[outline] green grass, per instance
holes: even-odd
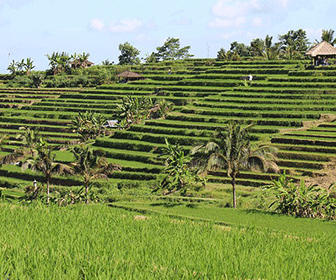
[[[81,205],[64,208],[37,206],[25,206],[1,204],[0,209],[0,222],[3,226],[0,232],[0,277],[14,279],[334,279],[336,266],[334,261],[335,251],[333,244],[336,232],[333,223],[320,223],[319,233],[304,232],[293,235],[291,231],[283,230],[261,229],[253,226],[231,227],[217,225],[212,222],[204,222],[186,219],[174,219],[159,215],[141,215],[100,205],[85,206]],[[282,224],[289,228],[296,227],[296,220],[284,219]],[[243,215],[231,212],[232,219]],[[254,218],[261,222],[264,216]],[[277,219],[270,215],[270,219],[274,218],[273,225]],[[307,222],[306,227],[314,224]],[[253,220],[252,212],[249,218]]]

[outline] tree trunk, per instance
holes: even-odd
[[[47,204],[49,204],[49,198],[50,190],[49,183],[49,179],[47,182]]]
[[[231,184],[232,184],[233,200],[233,208],[236,208],[236,175],[233,175],[232,178]]]
[[[88,195],[89,185],[87,184],[85,184],[85,191],[86,199],[85,203],[88,204]]]

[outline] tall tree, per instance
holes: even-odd
[[[36,157],[37,153],[37,148],[42,138],[39,134],[39,132],[29,128],[24,127],[20,127],[20,130],[23,130],[23,133],[18,134],[15,138],[21,141],[22,145],[11,153],[7,155],[2,158],[2,164],[13,164],[18,162],[22,164],[22,163],[25,159],[30,157],[32,158]]]
[[[51,71],[54,75],[65,71],[69,71],[70,67],[69,62],[70,64],[71,57],[68,53],[64,52],[58,53],[59,52],[54,52],[50,55],[46,55],[49,61],[50,69]]]
[[[88,194],[91,181],[97,179],[108,179],[108,175],[115,171],[121,171],[121,166],[117,164],[107,162],[106,158],[100,156],[89,146],[85,145],[81,145],[73,148],[71,151],[75,157],[76,162],[72,164],[74,171],[82,177],[85,189],[86,199],[86,203],[88,203]]]
[[[203,145],[195,147],[191,152],[194,158],[192,164],[201,167],[204,171],[208,171],[222,169],[226,169],[227,174],[231,179],[233,199],[233,207],[236,208],[236,180],[237,176],[241,170],[258,170],[266,172],[270,170],[278,173],[278,168],[275,162],[274,149],[267,146],[262,146],[254,150],[251,148],[250,137],[248,131],[250,127],[243,128],[243,127],[234,122],[233,122],[223,131],[217,131],[214,136],[214,139]]]
[[[156,55],[159,60],[175,60],[187,58],[194,56],[189,54],[190,46],[180,47],[180,42],[179,38],[172,38],[168,37],[168,38],[161,47],[157,47],[157,51]]]
[[[56,156],[51,147],[47,145],[47,144],[42,138],[37,147],[37,154],[33,157],[29,157],[25,159],[22,165],[22,170],[29,169],[43,173],[47,187],[47,203],[49,203],[50,189],[50,182],[53,174],[65,175],[66,174],[74,174],[73,169],[69,165],[57,162],[55,161]]]
[[[235,41],[231,43],[230,50],[231,52],[235,52],[236,53],[240,56],[249,56],[251,55],[251,51],[249,46],[247,46],[243,43],[239,43],[236,41]]]
[[[291,52],[303,52],[307,51],[309,43],[306,33],[306,31],[300,29],[296,31],[292,30],[288,31],[287,33],[283,35],[279,35],[278,38],[281,44],[281,48],[285,50],[286,49],[290,48]]]
[[[217,59],[222,60],[226,60],[227,58],[227,53],[225,49],[223,48],[221,48],[217,53]]]
[[[280,47],[279,43],[275,43],[275,44],[272,43],[273,37],[268,35],[267,35],[264,40],[263,40],[259,38],[255,39],[250,43],[251,49],[251,54],[255,56],[262,56],[267,60],[273,60],[277,58],[280,52]]]
[[[119,49],[121,53],[118,58],[119,58],[119,64],[122,65],[130,65],[139,64],[140,62],[140,60],[138,56],[140,55],[140,51],[129,43],[130,42],[125,42],[124,44],[120,44],[119,47]]]
[[[325,41],[329,43],[334,46],[335,43],[336,45],[336,38],[334,38],[334,33],[335,31],[331,29],[327,30],[322,30],[322,34],[321,39],[323,41]]]

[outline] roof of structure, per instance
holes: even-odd
[[[125,71],[117,75],[116,76],[116,77],[129,78],[141,78],[143,77],[139,74],[131,71]]]
[[[322,42],[313,47],[307,52],[306,51],[306,55],[310,55],[310,56],[314,57],[318,56],[336,55],[336,48],[332,46],[332,45],[325,41],[322,41]]]
[[[88,65],[93,65],[94,63],[88,60],[86,60],[82,62],[78,59],[75,60],[70,62],[71,65],[79,65],[83,64]]]

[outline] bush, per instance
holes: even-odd
[[[316,185],[308,186],[308,188],[302,180],[300,185],[294,184],[292,180],[286,177],[284,172],[278,179],[273,181],[271,186],[267,187],[271,190],[275,191],[276,200],[269,206],[277,205],[275,210],[283,214],[296,216],[298,217],[319,218],[332,219],[336,219],[336,209],[335,184],[333,184],[327,189],[319,187]]]

